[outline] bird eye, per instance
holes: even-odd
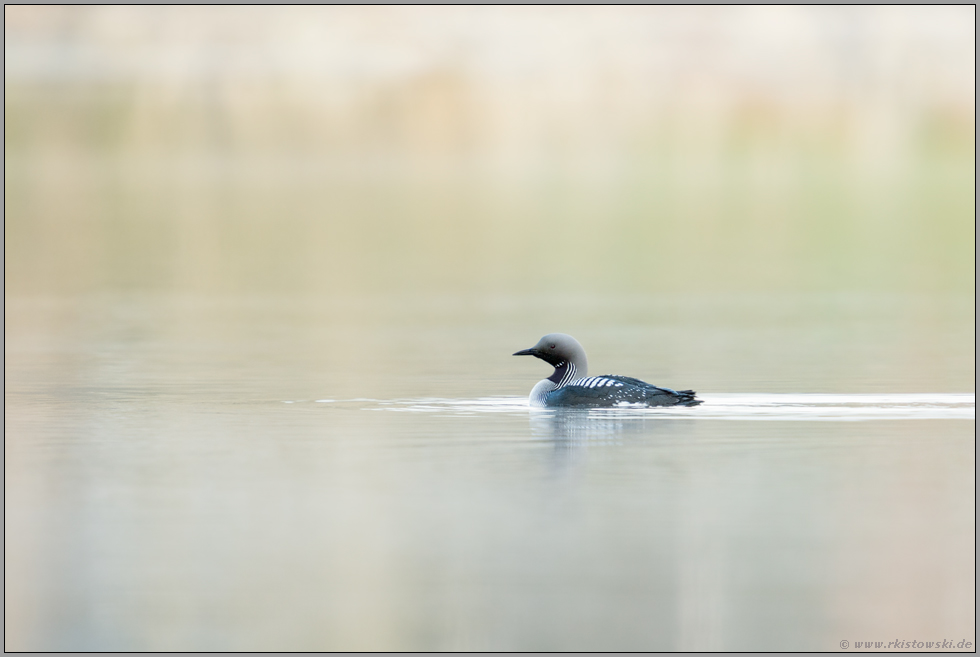
[[[556,345],[555,344],[551,344],[550,347],[551,349],[555,349],[556,347]]]

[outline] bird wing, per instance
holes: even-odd
[[[635,378],[616,375],[602,375],[581,379],[556,390],[548,395],[547,406],[568,406],[591,407],[614,406],[622,404],[642,404],[648,406],[670,406],[677,405],[692,406],[700,404],[701,400],[695,399],[695,392],[690,390],[680,391],[658,387]]]

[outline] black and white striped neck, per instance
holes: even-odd
[[[575,380],[577,370],[573,363],[566,361],[562,361],[555,365],[555,371],[548,379],[556,385],[556,389],[561,388]]]

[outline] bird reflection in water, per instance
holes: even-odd
[[[528,416],[533,439],[554,441],[557,448],[570,448],[578,446],[621,445],[629,437],[644,435],[676,435],[679,427],[690,423],[660,418],[620,414],[615,411],[590,409],[548,409],[550,410],[532,411]]]

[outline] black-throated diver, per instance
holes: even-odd
[[[645,406],[695,406],[703,402],[695,398],[694,390],[675,391],[671,389],[658,387],[634,378],[615,375],[588,376],[588,361],[584,350],[578,341],[566,334],[555,333],[544,336],[534,347],[519,351],[512,355],[533,355],[555,367],[554,373],[534,386],[530,394],[530,405],[541,407],[603,407],[640,405]]]

